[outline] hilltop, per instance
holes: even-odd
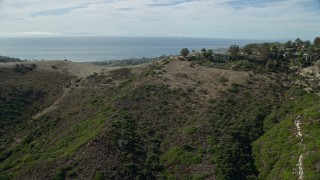
[[[300,177],[312,179],[319,178],[320,147],[319,140],[320,135],[319,126],[320,117],[318,87],[315,83],[319,81],[317,61],[307,66],[287,63],[276,66],[267,65],[253,60],[220,62],[200,55],[198,56],[165,58],[145,64],[123,67],[107,67],[86,63],[78,63],[63,61],[44,61],[34,62],[0,63],[0,105],[1,109],[0,140],[0,170],[1,178],[28,179],[296,179]]]

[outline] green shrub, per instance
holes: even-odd
[[[193,164],[197,164],[201,162],[201,158],[195,153],[191,151],[188,151],[183,148],[179,147],[174,147],[165,152],[161,158],[161,162],[168,164],[174,165],[181,164],[189,165]]]
[[[201,173],[193,175],[192,180],[205,180],[208,176],[208,174],[204,173]]]
[[[183,133],[186,134],[193,134],[197,132],[199,130],[195,127],[186,127],[183,129]]]
[[[94,179],[97,180],[103,180],[107,179],[104,173],[105,172],[100,171],[96,171]]]
[[[30,67],[26,66],[22,65],[24,64],[17,64],[14,68],[14,70],[15,72],[23,74],[28,72],[31,71],[36,68],[36,65],[34,64],[33,63]]]
[[[219,84],[220,83],[224,83],[229,81],[226,77],[222,76],[221,75],[218,79]]]
[[[230,92],[237,93],[239,92],[239,86],[241,85],[234,83],[233,84],[232,82],[231,87],[229,90]]]

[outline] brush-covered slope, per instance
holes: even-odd
[[[273,164],[277,159],[267,164],[263,158],[271,159],[265,153],[270,146],[274,146],[274,153],[286,153],[286,151],[276,151],[278,141],[273,132],[282,132],[282,126],[291,119],[286,116],[291,108],[287,106],[288,112],[277,111],[290,97],[287,92],[292,85],[285,74],[268,73],[258,74],[248,71],[236,71],[212,68],[187,61],[181,61],[177,59],[165,59],[146,65],[124,68],[104,68],[90,65],[91,75],[86,70],[86,65],[67,62],[42,62],[22,66],[35,67],[31,70],[23,71],[23,75],[15,70],[16,66],[1,68],[1,85],[2,107],[6,107],[7,101],[13,101],[11,97],[21,97],[14,94],[6,93],[8,88],[23,90],[25,86],[35,91],[45,92],[41,97],[25,94],[20,98],[29,103],[18,103],[12,108],[7,107],[8,111],[13,110],[20,113],[1,114],[2,132],[0,163],[1,178],[16,179],[215,179],[251,179],[276,177],[277,170]],[[310,125],[310,133],[306,133],[308,127],[301,125],[302,135],[309,134],[313,138],[317,137],[317,129]],[[298,163],[302,147],[293,145],[297,153],[292,155],[292,162]],[[319,149],[319,145],[314,143],[313,149],[304,152],[306,157]],[[307,149],[309,145],[307,136],[303,136]],[[300,112],[293,110],[293,115]],[[295,127],[292,123],[292,132]],[[269,144],[264,144],[266,139]],[[299,178],[297,173],[294,177]]]
[[[258,178],[260,179],[320,179],[320,98],[313,94],[308,94],[300,90],[294,90],[290,92],[291,98],[285,102],[266,118],[266,122],[280,122],[264,134],[263,136],[253,143],[253,151],[256,161],[256,166],[260,173]]]
[[[37,66],[33,64],[22,65],[18,64],[10,68],[1,68],[0,71],[0,120],[0,143],[1,141],[0,150],[2,152],[8,148],[9,143],[16,144],[22,139],[21,135],[25,133],[23,130],[25,126],[34,114],[48,106],[49,106],[59,97],[66,82],[74,77],[65,74],[50,72],[37,71]]]

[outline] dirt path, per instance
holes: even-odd
[[[296,137],[300,138],[301,140],[299,143],[300,146],[303,146],[303,151],[305,151],[305,146],[307,145],[303,144],[303,136],[301,132],[301,126],[300,128],[301,123],[300,120],[302,116],[300,115],[295,119],[295,123],[294,121],[297,130],[296,135]],[[299,157],[297,165],[298,169],[298,178],[299,180],[303,180],[304,178],[303,164],[304,152],[299,156]]]
[[[75,85],[77,84],[73,81],[71,81],[70,86],[70,87],[64,89],[64,91],[60,97],[50,106],[46,108],[32,117],[33,119],[34,120],[35,120],[41,117],[46,114],[51,112],[56,109],[57,109],[60,103],[66,96],[69,92],[69,91],[73,89],[88,88],[87,86],[83,86]],[[88,87],[94,89],[101,88],[101,86],[90,86],[92,87]]]
[[[41,117],[46,114],[51,112],[57,108],[61,100],[64,99],[65,96],[67,95],[71,88],[66,88],[60,98],[59,98],[50,106],[42,111],[38,113],[32,117],[33,119],[34,120],[35,120]]]

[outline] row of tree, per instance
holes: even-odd
[[[303,58],[308,61],[314,61],[320,59],[320,37],[315,37],[313,44],[308,40],[304,41],[298,38],[294,41],[288,41],[282,44],[278,42],[271,43],[253,44],[249,44],[243,47],[239,47],[238,45],[231,45],[226,53],[223,54],[219,53],[215,53],[211,50],[202,49],[199,53],[194,51],[190,52],[188,48],[183,48],[180,53],[182,56],[190,58],[195,57],[202,59],[215,60],[222,60],[221,56],[224,56],[226,60],[236,61],[242,59],[260,61],[265,62],[270,59],[275,60],[289,60],[293,58]]]
[[[293,42],[288,40],[286,43],[282,44],[278,42],[273,43],[253,44],[249,44],[241,48],[236,45],[231,45],[228,50],[231,60],[237,60],[239,57],[249,59],[253,59],[265,61],[269,59],[281,60],[286,59],[288,60],[294,58],[304,57],[310,60],[316,60],[319,58],[320,48],[320,37],[316,37],[313,44],[308,40],[303,42],[299,37]]]

